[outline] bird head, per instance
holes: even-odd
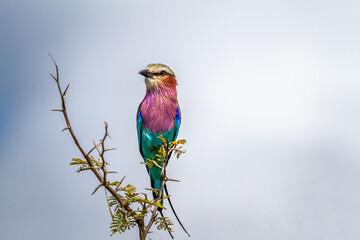
[[[156,89],[160,88],[164,86],[169,87],[176,87],[177,83],[176,81],[174,72],[167,66],[163,64],[149,64],[145,69],[140,71],[139,74],[143,75],[145,77],[145,81],[147,89],[147,90]]]

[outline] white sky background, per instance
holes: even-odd
[[[242,239],[253,240],[272,239],[281,240],[360,239],[360,149],[360,112],[360,5],[358,1],[103,1],[4,1],[0,2],[0,89],[1,93],[0,164],[0,239],[8,240],[27,239],[87,239],[109,239],[109,216],[103,191],[90,196],[97,183],[95,177],[88,173],[76,174],[76,167],[69,166],[70,159],[80,155],[67,132],[59,133],[65,125],[61,115],[49,110],[60,106],[55,84],[48,74],[56,72],[47,53],[51,52],[59,65],[62,84],[71,83],[67,100],[70,118],[82,144],[89,148],[93,139],[101,139],[103,132],[103,121],[107,120],[113,138],[107,146],[119,148],[106,156],[112,170],[118,171],[117,179],[127,175],[126,182],[136,185],[142,192],[150,183],[138,150],[135,118],[137,107],[146,92],[143,77],[136,73],[149,63],[160,62],[169,65],[177,76],[179,100],[183,116],[179,137],[188,139],[187,152],[180,160],[172,159],[169,169],[171,178],[181,179],[181,183],[170,183],[169,188],[177,212],[194,239]],[[138,232],[134,228],[119,239],[137,239]],[[188,239],[175,222],[175,239]],[[153,239],[169,239],[167,232],[157,232],[149,237]]]

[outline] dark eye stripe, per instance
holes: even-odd
[[[162,75],[163,74],[170,75],[170,74],[164,71],[159,72],[161,73],[153,73],[153,75]]]

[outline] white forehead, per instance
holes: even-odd
[[[160,72],[164,71],[170,75],[173,76],[175,76],[174,72],[167,66],[163,64],[151,64],[147,65],[146,69],[150,71],[152,73],[162,73]]]

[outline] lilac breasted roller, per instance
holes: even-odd
[[[177,83],[174,72],[167,66],[163,64],[149,64],[145,69],[138,72],[145,77],[146,89],[146,94],[139,106],[137,114],[137,129],[139,148],[141,155],[146,163],[150,159],[155,160],[159,148],[162,144],[162,140],[158,137],[162,135],[169,142],[176,140],[181,122],[181,113],[177,98],[177,93],[176,89]],[[162,182],[162,174],[161,169],[155,166],[150,167],[146,166],[148,173],[150,177],[151,187],[155,189],[160,189]],[[176,214],[171,203],[170,198],[168,198],[171,207],[182,228],[187,232],[181,223]],[[159,195],[154,192],[153,193],[154,199]],[[164,187],[168,196],[166,183]],[[158,208],[162,216],[162,209]]]

